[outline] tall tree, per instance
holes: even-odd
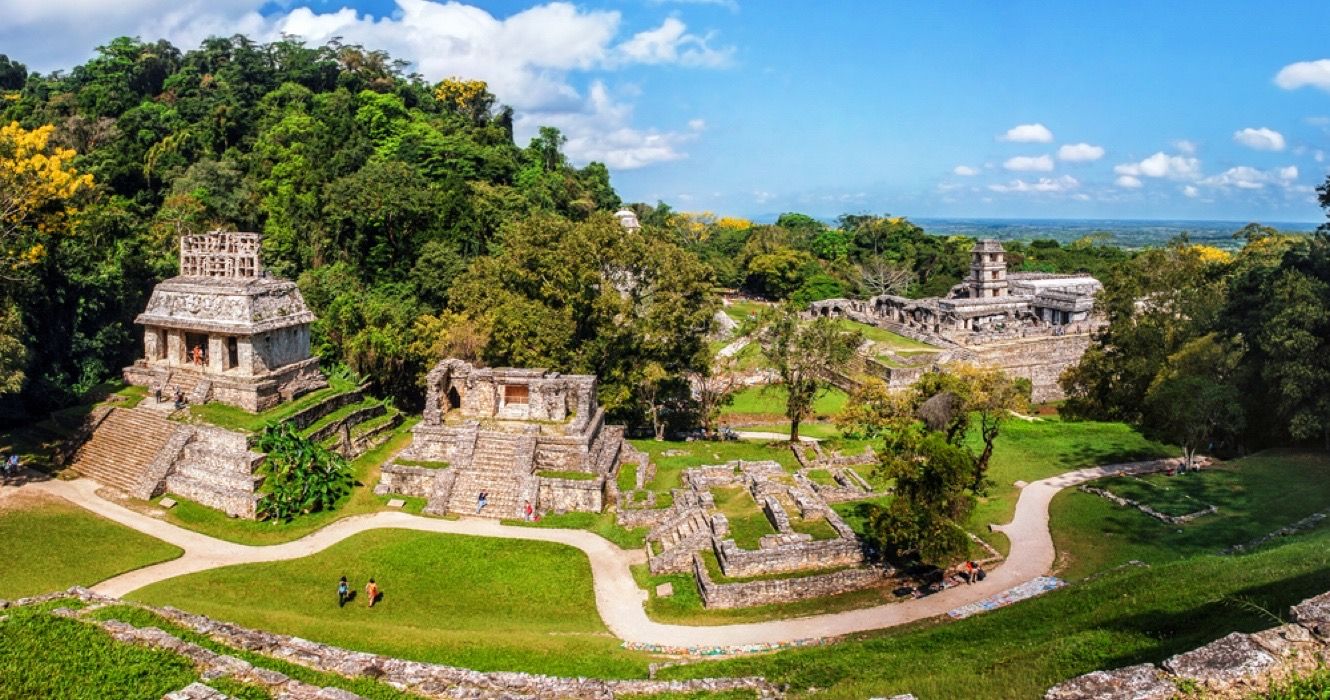
[[[790,441],[799,441],[799,428],[801,421],[810,416],[816,399],[832,389],[834,378],[848,374],[861,340],[859,332],[846,330],[833,319],[820,316],[808,321],[801,318],[796,307],[788,304],[769,313],[759,336],[764,355],[771,361],[787,394],[785,414],[791,421]]]

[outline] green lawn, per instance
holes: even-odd
[[[824,440],[840,436],[840,430],[831,422],[801,422],[799,429],[800,437],[807,437],[818,438]],[[791,426],[788,420],[780,422],[737,423],[729,426],[736,430],[741,431],[774,433],[789,436]]]
[[[657,441],[649,439],[635,440],[629,442],[638,449],[648,454],[656,468],[655,478],[646,485],[648,490],[657,492],[657,507],[664,508],[673,504],[670,489],[681,487],[681,473],[684,469],[706,465],[719,465],[735,460],[755,461],[774,460],[792,472],[798,465],[787,443],[748,440],[726,441]]]
[[[373,488],[378,483],[381,466],[396,453],[411,443],[410,428],[418,422],[419,418],[410,418],[393,430],[390,439],[352,461],[356,484],[350,493],[341,500],[334,509],[298,517],[289,522],[269,521],[255,521],[230,517],[219,511],[176,496],[177,505],[167,512],[167,520],[177,525],[228,541],[257,545],[275,544],[300,538],[341,518],[386,509],[386,503],[392,496],[374,495]]]
[[[1096,486],[1106,489],[1116,495],[1140,503],[1168,516],[1183,516],[1205,510],[1213,501],[1226,500],[1232,490],[1240,491],[1244,489],[1242,476],[1230,470],[1213,470],[1199,478],[1180,478],[1159,474],[1139,476],[1126,476],[1100,480]]]
[[[771,308],[771,305],[747,300],[736,300],[727,305],[723,306],[722,310],[734,320],[742,325],[747,319],[759,317],[763,311]]]
[[[736,422],[735,415],[779,417],[784,415],[787,391],[780,385],[746,387],[736,392],[731,403],[724,408],[721,415],[723,420]],[[814,416],[829,417],[837,414],[844,408],[849,396],[844,392],[834,388],[821,394],[814,403],[813,410]]]
[[[1053,534],[1063,576],[1075,579],[1134,559],[1154,564],[1218,552],[1231,545],[1245,543],[1330,506],[1330,455],[1323,453],[1271,450],[1197,472],[1168,477],[1156,474],[1147,479],[1219,507],[1217,512],[1180,526],[1161,522],[1135,509],[1118,506],[1103,498],[1075,490],[1067,490],[1057,496],[1050,507]],[[1115,485],[1123,482],[1119,479],[1110,479]]]
[[[674,574],[652,575],[644,564],[633,566],[633,573],[640,586],[648,591],[647,613],[654,620],[665,623],[695,625],[719,625],[785,619],[854,610],[898,601],[888,588],[869,588],[833,596],[789,603],[733,609],[704,609],[692,574]],[[663,598],[656,595],[656,586],[663,583],[673,584],[673,596]],[[814,571],[809,574],[827,573],[825,571]]]
[[[611,509],[601,513],[577,512],[545,515],[535,522],[528,522],[520,520],[504,520],[504,524],[533,527],[579,529],[586,530],[601,536],[624,549],[640,549],[644,546],[647,532],[647,528],[637,528],[629,529],[618,525],[615,514]]]
[[[507,670],[577,676],[636,677],[644,674],[648,656],[623,650],[604,627],[596,610],[589,562],[579,550],[551,543],[447,535],[396,530],[378,530],[351,537],[315,555],[292,561],[226,567],[168,580],[137,591],[129,597],[158,605],[171,605],[220,619],[365,651],[484,670]],[[359,590],[369,576],[376,578],[385,596],[372,610],[361,598],[339,610],[334,593],[336,581],[345,574]]]
[[[726,516],[729,523],[729,535],[741,549],[757,550],[761,536],[778,534],[761,508],[746,488],[740,486],[711,488],[711,492],[714,498],[717,511]]]
[[[789,684],[796,697],[803,697],[815,686],[818,699],[861,698],[911,692],[922,700],[963,696],[977,698],[1039,698],[1047,687],[1082,673],[1149,661],[1155,662],[1236,631],[1256,631],[1276,624],[1264,610],[1283,615],[1287,606],[1324,591],[1330,575],[1330,529],[1285,541],[1281,546],[1244,556],[1206,556],[1149,568],[1131,568],[992,612],[955,622],[923,622],[834,645],[662,669],[659,677],[672,678],[756,674],[778,684]]]
[[[1020,490],[1013,485],[1018,480],[1030,482],[1079,468],[1177,455],[1177,449],[1147,439],[1126,424],[1089,421],[1064,421],[1054,416],[1035,422],[1012,419],[1003,424],[990,464],[988,476],[993,483],[987,497],[981,499],[970,520],[969,529],[982,537],[1005,554],[1009,545],[1000,533],[988,533],[988,524],[1010,522]],[[983,446],[973,432],[968,442],[976,452]]]
[[[937,347],[887,330],[847,319],[837,319],[838,325],[846,331],[858,331],[865,339],[878,344],[879,348],[895,350],[940,351]]]
[[[61,499],[23,494],[12,496],[0,505],[0,552],[0,598],[9,599],[66,589],[73,585],[90,585],[125,572],[178,557],[182,554],[181,549],[92,514]]]

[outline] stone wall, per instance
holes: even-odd
[[[714,547],[720,565],[727,576],[745,577],[841,566],[856,566],[863,563],[864,555],[861,545],[855,540],[839,539],[832,540],[789,542],[776,547],[747,550],[741,549],[731,540],[720,540]]]
[[[322,418],[346,406],[358,403],[364,399],[363,391],[355,390],[326,398],[318,403],[301,410],[291,416],[284,421],[291,424],[298,430],[304,430]]]
[[[539,477],[537,506],[542,513],[588,512],[599,513],[604,507],[605,477],[588,480],[578,480],[557,478]]]
[[[883,570],[858,568],[811,576],[762,580],[737,583],[716,583],[712,580],[700,555],[694,554],[693,559],[693,570],[704,605],[708,608],[726,609],[792,602],[843,593],[884,584],[889,580],[889,572]]]
[[[166,490],[172,493],[222,511],[234,517],[255,518],[258,498],[255,491],[263,478],[254,473],[265,456],[249,449],[249,436],[210,426],[195,426],[193,440],[184,446],[165,481]]]
[[[1061,375],[1067,368],[1077,363],[1090,344],[1090,334],[1080,334],[1016,340],[993,345],[972,348],[980,364],[998,367],[1011,377],[1030,379],[1033,388],[1032,400],[1037,403],[1059,400],[1066,397],[1058,382]]]
[[[783,692],[761,677],[709,678],[672,681],[662,680],[609,680],[562,677],[512,672],[482,672],[447,665],[405,660],[346,649],[304,639],[241,627],[168,607],[156,608],[95,594],[85,589],[75,587],[68,592],[23,599],[14,604],[29,605],[71,596],[99,604],[126,604],[148,609],[185,628],[227,646],[344,677],[372,679],[417,696],[430,699],[527,700],[560,698],[574,700],[608,700],[643,695],[672,694],[705,696],[746,690],[761,698],[780,698]],[[155,628],[136,628],[120,621],[98,622],[121,641],[164,648],[199,661],[206,669],[205,678],[228,676],[269,687],[275,697],[311,697],[352,700],[358,697],[345,691],[326,689],[323,694],[303,696],[286,695],[272,683],[284,678],[283,674],[259,669],[238,658],[213,653]],[[77,619],[78,610],[60,613]],[[11,604],[0,600],[0,609]]]
[[[1197,649],[1170,657],[1162,663],[1162,668],[1147,664],[1085,674],[1049,689],[1043,697],[1047,700],[1165,700],[1176,697],[1194,697],[1198,693],[1205,698],[1232,699],[1260,696],[1280,681],[1309,673],[1323,667],[1324,660],[1330,653],[1330,592],[1303,601],[1289,610],[1291,623],[1250,634],[1235,632]],[[1193,688],[1193,692],[1183,693],[1183,687]]]
[[[375,487],[374,492],[379,495],[392,494],[398,494],[415,497],[426,498],[431,497],[433,485],[441,469],[433,468],[404,466],[396,463],[389,463],[382,466],[379,484]]]

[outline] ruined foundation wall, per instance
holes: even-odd
[[[539,477],[537,503],[540,511],[557,513],[572,512],[590,512],[597,513],[603,510],[605,503],[604,494],[605,480],[601,478],[590,480],[579,480]]]
[[[254,474],[255,470],[263,459],[263,455],[249,450],[248,436],[214,427],[198,426],[194,432],[194,439],[184,447],[166,479],[166,491],[222,511],[232,516],[252,519],[256,518],[257,500],[256,489],[262,478]]]
[[[825,574],[793,578],[772,579],[737,583],[716,583],[710,577],[700,556],[695,554],[693,558],[693,571],[705,607],[711,609],[728,609],[791,602],[844,593],[882,584],[888,580],[887,572],[876,569],[852,569]]]
[[[1032,400],[1037,403],[1059,400],[1066,397],[1058,381],[1064,371],[1077,363],[1090,344],[1090,335],[1080,334],[1013,341],[991,346],[973,348],[979,363],[1000,368],[1013,378],[1025,378],[1030,380],[1033,388]]]

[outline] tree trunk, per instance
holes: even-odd
[[[792,418],[790,438],[791,443],[799,443],[799,432],[800,418],[796,416],[797,417]]]
[[[664,441],[663,427],[664,428],[663,424],[659,419],[659,410],[653,406],[651,413],[655,441]]]

